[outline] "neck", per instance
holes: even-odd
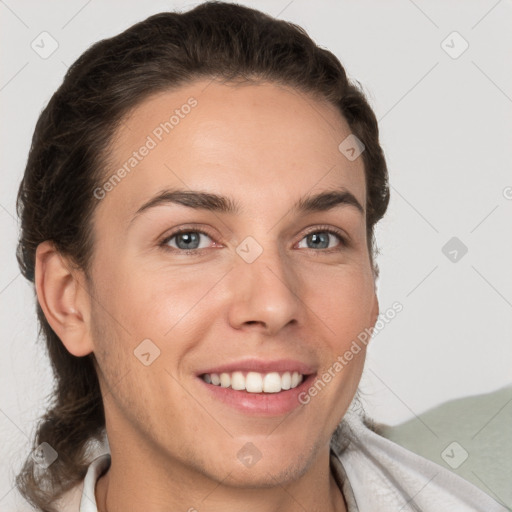
[[[158,455],[152,455],[146,450],[136,453],[122,449],[116,451],[116,445],[110,444],[112,461],[109,469],[97,482],[95,491],[98,512],[119,512],[127,510],[144,510],[148,512],[160,512],[172,510],[215,512],[239,512],[241,503],[247,509],[262,512],[290,512],[298,510],[317,510],[320,503],[324,512],[346,512],[346,505],[341,492],[330,470],[328,445],[302,476],[295,480],[284,483],[277,480],[273,486],[271,480],[264,486],[252,487],[231,486],[229,475],[221,475],[217,481],[200,472],[192,470],[175,461],[162,461]]]

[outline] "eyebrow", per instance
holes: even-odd
[[[130,224],[141,214],[151,208],[165,204],[177,204],[194,209],[198,209],[234,215],[239,215],[242,209],[239,203],[230,197],[208,192],[176,189],[177,190],[165,190],[157,194],[142,205],[136,212],[130,223]],[[337,190],[326,191],[316,194],[303,196],[292,206],[292,211],[299,213],[306,213],[327,211],[339,207],[352,206],[362,214],[364,214],[364,208],[353,194],[345,189],[335,189]]]

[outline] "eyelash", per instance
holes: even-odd
[[[213,240],[214,238],[212,234],[208,232],[208,230],[193,228],[180,228],[165,237],[159,244],[160,247],[165,250],[171,252],[177,252],[183,255],[192,256],[196,256],[201,255],[206,248],[198,249],[192,249],[186,250],[173,248],[168,246],[168,242],[178,235],[184,233],[198,233],[203,234],[209,237]],[[326,249],[306,249],[315,253],[319,253],[328,254],[340,251],[348,246],[348,242],[342,232],[328,226],[315,226],[315,227],[307,231],[299,241],[299,242],[309,235],[317,233],[327,233],[332,234],[339,238],[340,243],[338,247]]]

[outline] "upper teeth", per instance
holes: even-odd
[[[242,371],[237,371],[230,373],[215,373],[202,375],[203,380],[210,384],[223,387],[230,387],[235,390],[245,390],[251,393],[258,393],[262,392],[269,393],[275,393],[297,387],[303,381],[303,375],[297,372],[286,372],[282,373],[274,372],[263,374],[256,372],[248,372],[245,376]]]

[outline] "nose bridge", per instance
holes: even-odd
[[[236,248],[235,266],[231,281],[232,291],[229,317],[233,326],[239,328],[249,322],[263,324],[268,331],[276,332],[291,321],[298,318],[300,303],[298,296],[299,283],[291,265],[286,261],[286,257],[272,237],[267,237],[261,243],[253,237],[246,237]]]

